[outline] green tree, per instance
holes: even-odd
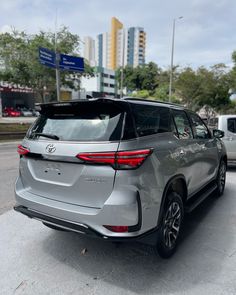
[[[124,68],[124,82],[123,84],[130,92],[135,91],[146,90],[152,95],[155,91],[155,90],[158,85],[158,76],[160,72],[160,70],[157,65],[153,62],[150,62],[150,63],[140,66],[134,68],[128,65]],[[117,74],[117,79],[120,86],[121,73],[121,69],[118,69]]]
[[[138,90],[140,91],[135,91],[132,95],[132,96],[140,98],[149,98],[150,96],[149,92],[147,91],[149,90]]]
[[[202,107],[200,106],[208,105],[217,109],[223,108],[221,107],[230,103],[229,96],[229,92],[231,81],[230,72],[224,64],[217,64],[208,69],[201,67],[194,71],[194,70],[188,67],[184,69],[180,72],[175,84],[176,91],[181,98],[182,102],[186,104],[188,107],[197,108]]]
[[[0,79],[6,81],[27,86],[33,89],[41,101],[43,100],[43,92],[46,86],[47,91],[55,95],[55,70],[47,67],[39,63],[38,52],[40,45],[54,51],[55,45],[54,33],[41,31],[35,35],[28,35],[24,32],[19,32],[14,30],[10,33],[0,34],[0,60],[2,60],[4,66],[0,71]],[[67,27],[63,27],[58,31],[57,46],[58,52],[66,54],[72,54],[79,57],[79,50],[80,40],[79,36],[70,32]],[[79,87],[69,77],[73,74],[66,71],[61,71],[61,84],[73,88]],[[87,64],[84,75],[92,75],[92,70]],[[81,74],[74,74],[73,77],[78,79]]]
[[[196,72],[189,67],[187,67],[180,72],[178,78],[175,83],[175,91],[181,99],[181,101],[189,107],[192,107],[197,101],[197,99],[200,93],[201,83],[200,79]]]
[[[154,96],[157,100],[166,101],[168,101],[169,97],[168,96],[169,88],[169,84],[167,83],[160,83],[158,87],[157,87],[155,91]]]

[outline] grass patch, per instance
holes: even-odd
[[[32,124],[25,123],[19,124],[21,123],[8,123],[10,124],[4,123],[0,123],[0,132],[27,132],[27,131],[31,125]]]

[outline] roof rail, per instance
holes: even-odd
[[[158,103],[170,105],[181,107],[183,107],[182,105],[178,104],[165,101],[153,100],[149,99],[145,99],[133,97],[124,97],[121,99],[126,100],[140,101],[147,102]]]

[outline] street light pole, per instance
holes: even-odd
[[[175,34],[175,26],[176,20],[174,17],[173,21],[173,25],[172,38],[172,42],[171,59],[170,74],[169,91],[169,102],[171,102],[172,91],[173,77],[173,64],[174,54],[174,50]],[[179,17],[178,16],[177,20],[183,18],[183,16]]]
[[[125,47],[125,29],[123,29],[123,39],[122,54],[122,61],[121,74],[120,89],[120,98],[123,98],[123,89],[124,73],[124,63]]]

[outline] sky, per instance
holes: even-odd
[[[174,64],[183,67],[191,66],[195,68],[203,65],[209,67],[218,63],[224,63],[230,66],[232,65],[231,54],[236,48],[236,0],[230,0],[129,0],[34,0],[0,0],[1,9],[0,28],[0,32],[6,32],[11,27],[31,33],[37,33],[40,29],[45,30],[54,30],[56,10],[58,11],[58,25],[64,25],[69,27],[70,31],[77,34],[82,38],[85,36],[90,36],[94,37],[101,32],[106,32],[110,30],[111,17],[115,16],[127,27],[135,26],[144,27],[147,34],[146,57],[146,62],[152,61],[156,62],[159,66],[166,67],[170,66],[171,46],[173,19],[183,16],[183,18],[176,21],[174,61]]]

